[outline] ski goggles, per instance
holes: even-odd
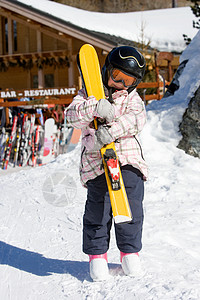
[[[118,69],[114,68],[113,67],[110,71],[110,74],[113,81],[117,83],[122,82],[124,86],[124,87],[128,88],[132,86],[136,83],[137,79],[133,76],[131,76],[125,73]]]

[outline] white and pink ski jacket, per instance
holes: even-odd
[[[146,163],[144,160],[141,147],[139,143],[137,135],[140,133],[143,128],[146,121],[146,113],[143,101],[135,90],[128,94],[127,90],[116,91],[112,96],[113,96],[115,111],[114,121],[108,124],[110,126],[109,131],[115,142],[116,149],[119,160],[122,166],[128,164],[140,170],[144,177],[144,179],[147,178],[148,172]],[[102,168],[102,161],[100,151],[91,151],[94,140],[95,130],[90,125],[95,116],[99,117],[95,112],[97,101],[93,96],[86,98],[84,90],[80,90],[77,96],[74,97],[73,101],[65,111],[68,124],[75,128],[82,129],[82,142],[80,170],[81,183],[85,186],[87,181],[101,175],[104,171]]]

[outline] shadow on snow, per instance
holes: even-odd
[[[38,276],[47,276],[53,273],[64,274],[64,273],[69,274],[73,276],[82,281],[89,277],[89,269],[88,262],[74,261],[66,260],[62,260],[47,258],[41,254],[18,248],[0,241],[0,264],[4,265],[8,265],[10,266],[26,272],[31,273]]]
[[[4,242],[0,241],[0,264],[4,265],[8,265],[17,269],[39,276],[48,276],[54,273],[61,274],[69,274],[74,277],[81,281],[86,280],[90,281],[89,270],[89,263],[87,262],[76,261],[64,260],[53,259],[45,257],[41,254],[23,249],[18,248],[14,246],[7,244]],[[112,269],[118,268],[120,266],[117,264],[109,264],[109,267]]]

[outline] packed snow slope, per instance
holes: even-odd
[[[182,52],[185,48],[185,43],[183,38],[183,34],[187,35],[191,38],[193,38],[197,31],[192,25],[195,18],[190,7],[185,7],[165,9],[145,11],[122,13],[101,13],[88,11],[84,10],[47,0],[16,0],[18,1],[32,7],[47,13],[60,19],[86,29],[94,31],[113,35],[137,42],[141,41],[141,34],[143,34],[142,41],[151,42],[150,46],[161,51],[178,51]]]
[[[146,272],[145,276],[141,279],[135,279],[124,276],[119,262],[119,252],[116,246],[114,232],[112,227],[111,243],[108,255],[111,279],[100,283],[91,281],[89,274],[88,257],[82,251],[82,218],[86,196],[86,190],[79,183],[79,172],[80,144],[72,151],[60,156],[50,164],[41,167],[33,168],[0,170],[0,217],[1,221],[0,230],[0,298],[4,300],[61,300],[65,299],[82,300],[120,300],[124,299],[141,300],[178,300],[200,300],[200,239],[200,220],[199,216],[200,206],[199,196],[200,192],[199,180],[200,176],[200,160],[186,154],[176,147],[181,137],[178,131],[178,125],[189,100],[194,93],[199,81],[199,35],[197,35],[191,44],[184,52],[182,59],[188,58],[189,60],[179,79],[180,87],[173,96],[159,102],[153,101],[147,108],[147,123],[141,137],[145,158],[149,166],[149,178],[145,185],[145,195],[144,204],[145,216],[143,238],[143,248],[140,254],[141,260]]]
[[[86,196],[86,191],[79,183],[78,163],[80,155],[80,145],[71,152],[60,156],[53,162],[45,166],[13,172],[10,168],[8,172],[1,170],[0,191],[0,216],[1,220],[0,233],[0,294],[2,300],[39,300],[72,299],[76,300],[89,299],[101,300],[122,299],[148,300],[153,299],[184,299],[200,299],[200,243],[199,239],[200,229],[200,220],[199,215],[200,207],[199,196],[200,192],[199,181],[200,160],[187,155],[176,147],[179,137],[177,130],[180,114],[179,108],[171,108],[163,112],[159,112],[148,110],[148,123],[143,133],[142,138],[145,156],[150,168],[149,180],[145,183],[146,189],[144,202],[145,214],[143,241],[143,250],[139,253],[146,272],[145,277],[139,280],[124,276],[119,262],[119,252],[116,246],[113,229],[110,248],[108,254],[111,279],[101,283],[93,283],[89,277],[88,258],[81,250],[82,238],[82,218]],[[53,189],[48,183],[53,180]],[[49,191],[49,201],[46,195]],[[50,196],[56,195],[55,199]]]

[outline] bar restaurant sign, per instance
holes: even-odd
[[[16,98],[20,99],[21,98],[35,98],[46,97],[48,98],[52,96],[55,96],[64,98],[64,96],[67,96],[74,95],[77,93],[77,89],[75,88],[47,88],[45,89],[26,89],[18,91],[12,90],[10,90],[0,91],[0,98],[7,99]]]

